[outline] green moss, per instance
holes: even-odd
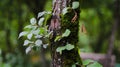
[[[82,61],[79,55],[77,45],[78,41],[78,37],[79,25],[79,15],[80,9],[75,9],[77,10],[72,10],[63,16],[62,14],[61,17],[61,31],[60,29],[61,33],[64,33],[66,29],[69,29],[71,32],[69,36],[67,37],[62,38],[59,42],[55,42],[51,43],[54,45],[52,45],[53,49],[53,51],[57,49],[57,47],[64,46],[68,43],[69,43],[75,46],[75,48],[71,50],[64,50],[62,51],[62,55],[58,54],[55,54],[57,52],[52,52],[54,53],[54,56],[58,57],[59,56],[61,58],[62,62],[61,63],[61,67],[70,67],[75,64],[78,63],[78,65],[81,65],[76,67],[81,67],[82,63]],[[77,13],[77,17],[75,21],[76,22],[72,22],[73,17],[75,16],[75,11]]]

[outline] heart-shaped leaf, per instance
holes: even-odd
[[[74,45],[68,44],[66,46],[67,51],[68,50],[72,50],[74,47]]]
[[[38,18],[39,18],[45,14],[46,12],[44,10],[43,12],[39,12],[38,15],[37,19]]]
[[[68,9],[70,8],[66,7],[62,10],[62,14],[65,15],[67,12],[68,14]]]
[[[44,36],[38,35],[36,35],[35,38],[42,38]]]
[[[32,28],[32,25],[28,25],[23,28],[25,29],[27,28],[30,29]]]
[[[36,40],[35,43],[36,47],[37,45],[38,47],[42,45],[42,41],[40,40]]]
[[[30,21],[31,25],[35,25],[37,22],[35,18],[34,18],[30,19]]]
[[[31,43],[34,43],[28,40],[25,40],[23,45],[26,46]]]
[[[33,33],[35,35],[39,35],[40,30],[38,29],[34,30],[30,32]]]
[[[45,48],[46,49],[48,45],[49,44],[43,44],[43,48]]]
[[[25,51],[26,51],[26,55],[27,54],[32,50],[32,47],[30,46],[28,47],[27,47]]]
[[[41,26],[43,25],[43,22],[45,18],[40,18],[38,22],[38,25]]]
[[[63,47],[59,47],[55,50],[58,52],[61,54],[62,54],[62,51],[66,49],[65,48],[63,45]]]
[[[20,33],[18,38],[19,38],[28,34],[28,32],[24,32],[26,31]]]
[[[27,38],[30,39],[32,38],[33,34],[31,33],[27,35]]]
[[[72,1],[72,7],[73,9],[77,9],[79,6],[79,2],[78,1],[74,1],[73,3]]]

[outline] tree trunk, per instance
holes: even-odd
[[[119,0],[115,0],[115,5],[114,18],[114,24],[112,29],[110,38],[109,43],[108,47],[109,45],[106,57],[107,58],[106,63],[106,67],[114,67],[107,63],[111,62],[111,59],[109,58],[111,58],[114,46],[115,37],[115,33],[116,33],[119,21],[120,13],[120,9],[119,5],[120,7],[119,3],[120,1]]]
[[[11,13],[10,8],[8,12],[10,13],[7,13],[7,18],[8,16],[7,22],[5,26],[6,38],[5,36],[6,40],[6,45],[9,52],[13,51],[12,50],[12,47],[10,39],[11,31],[9,27],[11,26],[10,19],[11,19],[11,15],[8,14]]]
[[[78,1],[79,3],[79,0],[53,0],[53,11],[51,21],[49,25],[49,30],[52,31],[53,31],[53,36],[50,40],[51,44],[51,48],[52,62],[52,66],[55,67],[70,67],[74,64],[76,64],[76,66],[79,67],[81,67],[82,64],[81,59],[79,55],[77,46],[78,38],[79,22],[79,18],[80,8],[78,8],[74,10],[73,10],[69,13],[68,13],[63,17],[60,16],[63,9],[64,8],[70,6],[71,6],[73,1]],[[61,54],[57,52],[56,51],[57,48],[61,46],[65,46],[68,42],[69,43],[75,46],[75,48],[71,50],[67,51],[69,50],[65,50],[61,52],[63,53]],[[69,36],[62,39],[60,41],[54,42],[55,37],[65,31],[67,29],[69,29],[71,32]],[[72,21],[76,20],[75,21],[75,22]],[[75,63],[79,63],[77,64]],[[76,16],[78,17],[75,17]],[[76,19],[73,19],[74,18]]]

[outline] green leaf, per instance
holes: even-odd
[[[50,37],[53,32],[52,30],[51,32],[50,32],[46,35],[44,36],[46,37]]]
[[[61,36],[57,36],[54,41],[55,41],[55,42],[60,40],[62,37]]]
[[[37,19],[38,18],[39,18],[45,15],[46,14],[51,14],[51,11],[42,11],[44,12],[39,12],[38,15]]]
[[[35,45],[39,47],[40,46],[42,45],[42,40],[36,40],[35,43]]]
[[[74,1],[73,3],[72,1],[72,7],[73,9],[77,9],[79,6],[79,2],[78,1]]]
[[[27,54],[32,50],[32,47],[30,46],[28,46],[25,51],[26,51],[26,55]]]
[[[38,15],[37,19],[38,18],[39,18],[45,14],[45,11],[41,12],[39,12]]]
[[[66,49],[65,48],[63,45],[63,47],[59,47],[55,50],[58,52],[61,54],[62,54],[62,51]]]
[[[67,12],[68,14],[68,9],[70,8],[66,7],[62,10],[62,14],[65,15]]]
[[[40,18],[38,22],[38,25],[41,26],[43,25],[43,22],[45,18]]]
[[[75,63],[74,65],[73,63],[72,67],[76,67]]]
[[[36,35],[35,38],[42,38],[44,36],[38,35]]]
[[[83,65],[87,66],[88,67],[102,67],[102,65],[97,62],[93,60],[88,59],[83,61]]]
[[[83,61],[83,65],[90,65],[88,64],[95,62],[92,60],[88,59]]]
[[[40,34],[44,34],[45,36],[44,32],[45,34],[45,29],[44,28],[40,28]]]
[[[38,26],[32,26],[32,30],[36,30]]]
[[[30,19],[30,21],[31,25],[35,25],[37,22],[35,18],[34,18]]]
[[[40,31],[38,28],[37,30],[34,30],[30,32],[34,34],[34,35],[38,35]]]
[[[34,43],[28,40],[25,40],[23,45],[25,46],[31,43]]]
[[[30,29],[32,28],[32,25],[28,25],[23,28],[25,29],[27,28]]]
[[[45,48],[46,49],[48,45],[49,44],[43,44],[43,48]]]
[[[45,13],[50,14],[51,14],[51,11],[48,11]]]
[[[66,49],[66,50],[70,50],[74,48],[74,45],[68,44],[65,46],[59,47],[55,50],[58,52],[61,54],[62,54],[62,51]]]
[[[31,33],[27,35],[27,38],[30,39],[32,38],[33,34]]]
[[[94,62],[94,63],[87,66],[88,67],[104,67],[102,65],[97,62]]]
[[[20,33],[18,38],[19,38],[28,34],[28,32],[24,32],[26,31]]]
[[[66,50],[72,50],[74,47],[74,45],[68,44],[66,46]]]
[[[71,31],[69,29],[65,29],[67,30],[62,34],[62,37],[68,37],[69,36]]]

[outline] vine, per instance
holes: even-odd
[[[50,12],[44,11],[39,13],[38,12],[38,16],[37,19],[35,18],[31,18],[30,21],[30,25],[28,25],[24,27],[24,31],[19,34],[19,38],[23,36],[26,36],[26,40],[24,40],[24,42],[23,46],[27,46],[26,50],[26,54],[28,54],[33,48],[35,50],[42,46],[43,48],[47,48],[47,47],[49,44],[49,40],[48,40],[50,37],[52,33],[52,32],[53,31],[49,32],[48,27],[46,24],[48,19],[51,17],[51,12],[49,11]],[[38,22],[37,20],[38,19]]]
[[[36,49],[42,46],[43,48],[47,48],[47,47],[49,44],[49,40],[52,36],[52,32],[54,31],[49,31],[48,28],[47,22],[50,18],[52,14],[51,11],[42,11],[44,12],[39,12],[38,15],[37,19],[33,17],[33,18],[30,19],[30,25],[28,25],[24,27],[24,31],[20,33],[18,38],[23,37],[21,36],[26,36],[27,38],[28,39],[24,40],[24,42],[23,46],[28,46],[26,49],[26,54],[28,54],[32,49]],[[69,10],[69,9],[73,9],[71,10],[78,8],[79,6],[79,2],[76,1],[72,3],[72,7],[68,7],[64,8],[62,12],[62,16],[63,16],[70,11]],[[68,37],[70,34],[70,30],[68,29],[66,29],[64,33],[61,35],[57,35],[54,41],[55,41],[55,42],[60,40],[61,39],[65,37]],[[74,45],[72,45],[68,43],[67,45],[62,47],[59,47],[56,49],[58,53],[59,51],[61,55],[63,49],[64,51],[65,49],[70,50],[74,48]]]

